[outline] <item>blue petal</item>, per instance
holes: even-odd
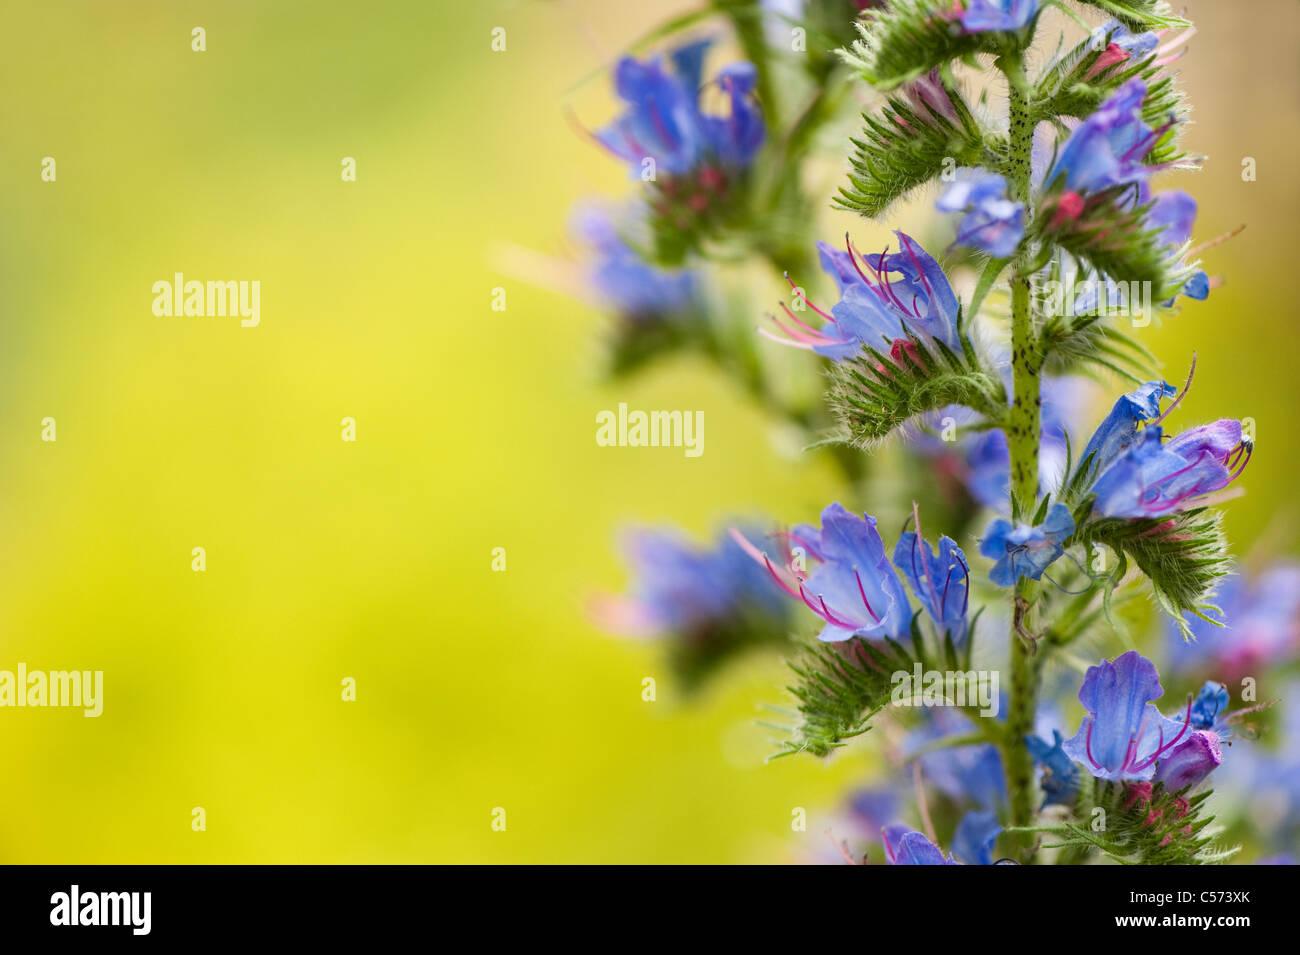
[[[995,813],[990,811],[972,811],[965,814],[960,821],[952,840],[952,850],[955,855],[969,865],[993,865],[993,850],[1002,828]]]

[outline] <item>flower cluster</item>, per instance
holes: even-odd
[[[966,635],[970,569],[960,548],[950,537],[940,537],[937,551],[915,532],[903,532],[894,549],[892,566],[877,528],[876,519],[867,514],[857,518],[837,502],[822,511],[820,528],[801,524],[782,537],[786,553],[778,566],[737,530],[733,536],[786,594],[802,602],[825,623],[818,639],[834,643],[855,637],[904,639],[910,634],[913,616],[907,593],[899,576],[900,571],[939,631],[959,641]],[[815,567],[810,573],[805,569],[809,562]]]
[[[1267,705],[1242,696],[1232,681],[1300,654],[1300,571],[1288,562],[1233,576],[1217,508],[1255,450],[1251,424],[1232,417],[1175,430],[1168,421],[1188,392],[1157,377],[1154,357],[1112,317],[1116,305],[1173,312],[1207,297],[1213,284],[1191,244],[1198,204],[1186,191],[1153,189],[1155,175],[1197,164],[1178,145],[1187,110],[1168,66],[1192,32],[1162,4],[1085,3],[1117,15],[1071,46],[1066,34],[1044,66],[1028,53],[1060,5],[1028,0],[897,0],[888,4],[842,4],[858,35],[840,54],[820,49],[792,87],[749,17],[726,10],[745,58],[704,76],[710,42],[687,42],[648,59],[622,58],[612,72],[625,111],[595,135],[638,179],[650,241],[633,241],[605,220],[587,220],[580,231],[598,259],[589,281],[628,323],[703,327],[680,339],[734,376],[835,468],[851,506],[831,502],[815,525],[733,528],[709,551],[654,533],[633,538],[637,582],[630,597],[605,600],[598,618],[610,629],[667,635],[669,644],[715,663],[735,648],[766,642],[792,652],[797,719],[781,754],[829,754],[883,720],[892,731],[871,734],[899,774],[858,791],[845,824],[868,841],[860,854],[897,865],[1094,860],[1180,864],[1224,861],[1236,850],[1214,843],[1201,808],[1213,783],[1256,774],[1255,721],[1267,724]],[[882,95],[848,157],[849,175],[834,203],[874,221],[925,188],[950,242],[916,228],[864,249],[861,231],[827,243],[805,166],[829,120],[855,121],[839,94],[862,82]],[[890,694],[898,674],[934,674],[958,682],[1001,654],[1010,676],[991,710],[945,691],[946,710],[907,713]],[[1146,593],[1178,626],[1162,668],[1180,703],[1169,705],[1155,662],[1136,649],[1077,668],[1142,617],[1129,602]],[[732,305],[781,280],[792,290],[769,325],[737,336]],[[1129,382],[1091,430],[1079,383],[1115,375]],[[967,102],[955,65],[989,64],[1006,95]],[[781,397],[816,382],[826,375],[825,408],[781,405]],[[1043,305],[1052,286],[1079,274],[1087,283],[1058,313]],[[768,273],[722,290],[721,270],[750,261]],[[1083,828],[1098,808],[1113,818],[1104,837]],[[889,546],[873,513],[901,527]],[[921,518],[951,532],[926,539]],[[909,439],[891,458],[888,437]]]

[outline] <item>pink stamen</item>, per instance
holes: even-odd
[[[778,585],[791,597],[799,597],[798,592],[782,578],[766,555],[755,547],[738,529],[733,527],[729,531],[731,537],[746,554],[759,563],[765,566]]]
[[[758,334],[772,341],[785,346],[798,348],[811,351],[816,347],[812,344],[807,342],[784,338],[774,334],[761,327],[757,329]]]
[[[854,571],[861,597],[865,606],[875,623],[880,623],[880,618],[874,611],[865,593],[865,590],[860,575],[856,569]]]
[[[1168,55],[1188,42],[1197,32],[1196,26],[1191,26],[1168,42],[1158,47],[1154,52],[1157,57]]]
[[[813,334],[825,335],[824,331],[815,329],[803,322],[796,316],[790,308],[781,302],[781,306],[790,320],[794,322],[797,326],[806,331]]]
[[[928,295],[933,296],[933,292],[916,255],[912,243],[900,237],[900,245],[905,246],[908,255],[916,268],[918,277],[920,278],[922,285]]]
[[[1174,400],[1168,408],[1151,423],[1157,425],[1164,421],[1167,416],[1179,405],[1190,389],[1193,380],[1197,362],[1197,355],[1194,351],[1186,382],[1183,389],[1176,396]]]
[[[1145,760],[1133,767],[1133,771],[1140,771],[1146,768],[1156,761],[1160,756],[1178,743],[1187,732],[1190,725],[1190,717],[1193,700],[1189,697],[1186,712],[1182,726],[1178,734],[1167,743],[1163,743],[1163,729],[1158,737],[1160,741],[1155,752]]]
[[[850,256],[851,261],[855,269],[865,284],[869,287],[873,284],[858,264],[858,257],[850,239],[849,233],[846,232],[845,237],[847,250]]]
[[[831,338],[820,332],[804,327],[807,331],[800,331],[792,330],[781,322],[776,316],[769,314],[770,320],[783,332],[796,342],[814,345],[828,345],[843,344],[844,340]]]
[[[803,301],[805,305],[829,322],[834,323],[833,317],[815,306],[811,301],[807,299],[806,295],[792,280],[787,273],[783,273],[783,276],[791,287],[794,295]]]

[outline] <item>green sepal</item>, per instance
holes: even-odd
[[[895,349],[897,359],[865,345],[858,356],[835,363],[831,368],[828,401],[834,414],[847,430],[847,442],[858,448],[869,449],[914,416],[955,404],[966,406],[998,422],[1005,413],[1007,400],[1003,381],[967,357],[975,352],[965,341],[960,355],[940,341],[925,342],[910,332],[906,347]]]
[[[852,738],[868,731],[872,717],[890,702],[893,686],[892,674],[898,671],[911,672],[918,660],[894,639],[873,642],[856,637],[838,644],[817,643],[806,646],[803,653],[789,664],[799,679],[789,690],[798,702],[799,722],[775,758],[803,752],[825,757]]]

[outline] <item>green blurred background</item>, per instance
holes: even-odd
[[[518,277],[518,249],[563,259],[567,211],[584,194],[626,194],[625,171],[566,124],[566,105],[593,127],[614,109],[602,78],[581,82],[681,4],[586,2],[50,2],[9,7],[0,36],[0,301],[0,669],[103,669],[105,710],[0,709],[0,861],[14,862],[786,861],[820,851],[840,796],[864,771],[862,754],[762,764],[771,742],[755,720],[787,679],[779,659],[750,658],[693,702],[676,699],[658,650],[598,633],[583,610],[590,593],[624,586],[614,535],[630,521],[675,522],[702,536],[728,513],[806,520],[840,490],[825,460],[780,453],[772,422],[699,362],[667,362],[619,387],[602,386],[596,370],[603,319],[597,311]],[[1236,550],[1291,551],[1297,521],[1290,442],[1300,389],[1294,322],[1299,93],[1294,2],[1188,0],[1200,30],[1180,68],[1196,112],[1187,141],[1211,160],[1175,183],[1200,199],[1199,238],[1247,223],[1246,232],[1207,257],[1226,285],[1144,338],[1180,381],[1193,347],[1201,357],[1196,387],[1177,413],[1182,423],[1229,415],[1256,418],[1260,446],[1227,523]],[[600,449],[593,440],[595,412],[619,403],[706,411],[706,454]],[[193,278],[261,281],[261,327],[241,329],[236,319],[154,318],[151,285],[179,270]],[[851,223],[869,249],[886,225]],[[357,157],[358,182],[340,182],[341,157]],[[641,701],[642,677],[659,677],[659,700]],[[791,833],[792,808],[809,810],[807,833]],[[192,547],[207,548],[207,573],[190,571]],[[343,416],[357,419],[357,443],[339,440]],[[357,679],[357,702],[340,701],[342,678]],[[491,52],[491,28],[507,29],[507,51]],[[1243,156],[1257,159],[1258,181],[1241,181]],[[491,571],[492,547],[507,548],[507,571]],[[207,29],[207,52],[190,51],[194,26]],[[40,181],[44,156],[57,159],[57,182]],[[41,442],[44,417],[57,419],[57,443]],[[506,312],[489,310],[496,286],[507,288]],[[207,831],[191,831],[194,806],[207,810]],[[491,830],[493,807],[506,808],[507,831]],[[827,236],[850,223],[827,214]]]

